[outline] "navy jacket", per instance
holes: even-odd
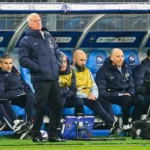
[[[106,97],[114,96],[118,96],[119,93],[123,93],[126,92],[131,94],[129,95],[134,95],[135,93],[134,84],[130,68],[129,68],[125,62],[123,63],[122,68],[122,73],[114,66],[112,64],[112,60],[111,62],[110,58],[107,58],[104,63],[103,67],[101,67],[97,73],[96,78],[96,83],[98,87],[99,91],[99,95],[105,98]]]
[[[72,72],[72,76],[71,83],[70,87],[61,87],[61,96],[66,97],[64,98],[68,99],[76,95],[77,91],[76,82],[75,74],[73,70],[71,68]],[[67,61],[68,65],[67,63],[67,67],[66,71],[62,71],[64,72],[60,71],[60,75],[63,75],[61,76],[65,75],[69,75],[71,73],[70,70],[70,63],[71,62]]]
[[[134,75],[134,79],[136,92],[140,94],[144,94],[144,93],[146,89],[142,89],[145,88],[144,85],[144,81],[146,80],[150,80],[150,60],[147,58],[145,58],[138,67],[135,71]]]
[[[19,59],[21,66],[22,66],[29,69],[31,73],[31,78],[33,82],[36,81],[40,81],[49,80],[53,81],[54,80],[58,80],[59,75],[59,71],[62,64],[62,56],[60,51],[56,43],[52,37],[49,32],[44,31],[44,40],[43,38],[40,32],[41,31],[35,30],[36,31],[29,29],[26,32],[26,36],[20,41],[19,48]]]
[[[8,99],[10,100],[19,96],[22,94],[26,94],[28,92],[29,94],[29,92],[33,94],[31,89],[30,88],[21,78],[18,71],[15,67],[13,67],[11,72],[7,72],[7,71],[0,70],[0,99]]]

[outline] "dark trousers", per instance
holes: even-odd
[[[84,103],[82,99],[76,96],[72,96],[72,97],[66,99],[65,97],[61,97],[61,101],[62,107],[69,107],[67,108],[75,107],[75,115],[78,115],[79,113],[83,113],[83,107]]]
[[[143,109],[142,113],[145,114],[147,114],[148,109],[150,105],[150,95],[146,95],[144,96],[143,97],[144,100],[143,105]]]
[[[94,111],[96,115],[97,115],[107,124],[112,125],[114,121],[114,117],[110,116],[105,110],[101,104],[98,100],[92,100],[85,98],[83,98],[84,102],[84,105],[88,106],[90,109]],[[109,106],[110,108],[111,106],[111,104],[107,102],[106,102]]]
[[[14,105],[21,106],[19,107],[25,108],[27,119],[25,120],[32,122],[33,115],[34,109],[34,103],[35,99],[34,94],[28,94],[28,93],[25,95],[23,95],[16,98],[12,99],[11,104]]]
[[[113,104],[118,104],[116,105],[122,106],[123,120],[123,124],[125,125],[129,124],[129,121],[128,121],[130,114],[129,114],[131,106],[134,106],[134,109],[132,115],[132,122],[140,119],[140,118],[142,111],[142,106],[143,100],[141,96],[139,95],[137,95],[133,97],[129,96],[124,96],[108,97],[104,99]],[[111,111],[107,108],[109,107],[104,107],[104,108],[107,112]],[[102,99],[101,97],[100,99]]]
[[[57,134],[57,129],[60,125],[60,120],[62,107],[60,101],[60,87],[58,81],[42,81],[44,82],[39,82],[33,83],[33,86],[35,90],[35,107],[34,122],[32,132],[32,136],[35,137],[39,135],[41,127],[43,120],[43,118],[45,110],[45,105],[49,105],[50,106],[49,109],[50,109],[49,118],[50,119],[48,133],[49,138],[54,135]]]
[[[14,125],[13,121],[16,120],[17,120],[17,116],[16,115],[12,108],[12,107],[9,101],[0,101],[0,120],[2,120],[2,121],[7,123],[8,125],[12,127]]]

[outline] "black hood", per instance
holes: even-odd
[[[110,57],[109,57],[105,59],[103,67],[104,66],[105,67],[112,68],[116,68],[116,66],[112,65],[112,59],[111,61]],[[127,65],[125,61],[124,60],[122,67],[127,67]]]
[[[70,62],[71,61],[67,60],[67,67],[66,71],[61,71],[60,70],[59,75],[66,75],[70,73]]]
[[[140,64],[150,65],[150,60],[147,58],[146,58],[140,62],[142,63]]]

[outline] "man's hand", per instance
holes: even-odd
[[[87,98],[91,100],[96,100],[96,97],[91,93],[89,93]]]
[[[128,93],[123,93],[124,96],[132,96]]]

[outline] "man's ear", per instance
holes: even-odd
[[[73,64],[75,64],[76,60],[74,56],[73,59]]]
[[[110,55],[110,60],[113,61],[113,57],[111,56]]]

